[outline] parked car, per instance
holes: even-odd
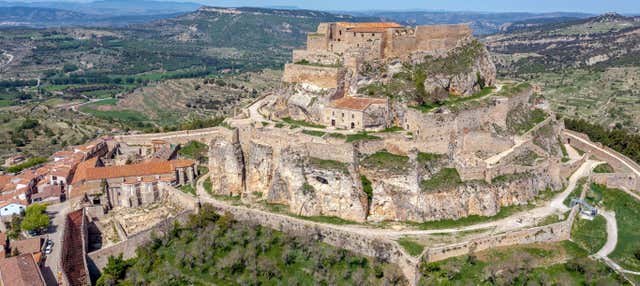
[[[53,248],[53,241],[49,240],[47,240],[45,248],[45,254],[50,254],[52,252]]]

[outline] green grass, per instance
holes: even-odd
[[[493,87],[485,87],[480,91],[470,96],[465,97],[459,96],[451,96],[446,100],[440,103],[427,103],[420,105],[410,107],[421,111],[426,113],[431,111],[439,107],[443,106],[447,106],[451,107],[466,102],[479,99],[485,97],[493,92]]]
[[[516,133],[520,134],[524,134],[546,119],[549,115],[541,109],[534,109],[527,115],[524,121],[516,123],[511,127]]]
[[[307,60],[303,59],[296,62],[294,64],[311,66],[320,67],[339,68],[343,66],[343,65],[339,63],[333,64],[328,64],[314,63],[310,62]]]
[[[190,185],[184,185],[179,188],[182,192],[196,196],[196,190],[194,186]]]
[[[198,141],[194,141],[192,140],[183,146],[178,152],[178,154],[187,158],[200,161],[204,159],[205,158],[208,151],[208,145],[205,144]]]
[[[383,138],[376,136],[368,134],[370,133],[364,132],[360,132],[356,134],[350,134],[346,135],[346,142],[353,142],[365,140],[380,140]]]
[[[601,216],[596,216],[593,221],[578,218],[574,223],[571,232],[572,241],[589,252],[591,254],[595,253],[603,247],[607,240],[606,223],[606,219]]]
[[[94,116],[107,120],[116,120],[126,122],[141,122],[149,120],[145,115],[137,111],[131,110],[121,110],[103,111],[90,108],[86,106],[79,108],[82,112],[91,114]]]
[[[7,168],[7,172],[10,173],[17,173],[25,169],[33,167],[44,163],[48,161],[48,159],[43,157],[33,157],[24,162]]]
[[[516,205],[512,206],[501,207],[499,212],[494,216],[489,217],[483,216],[473,215],[458,219],[448,219],[435,221],[431,221],[422,223],[412,222],[406,222],[406,223],[419,229],[426,230],[437,229],[454,228],[463,227],[471,225],[493,221],[505,218],[513,215],[516,213],[530,209],[536,206],[532,205]]]
[[[388,127],[380,131],[380,133],[385,133],[398,132],[405,131],[402,127],[396,126],[392,126],[394,127]]]
[[[208,178],[203,182],[203,186],[205,190],[208,194],[213,195],[212,187],[212,183],[210,178]]]
[[[621,285],[625,284],[623,279],[603,263],[588,258],[586,252],[574,244],[568,241],[551,243],[524,245],[494,248],[469,255],[451,258],[441,261],[429,263],[424,262],[419,266],[421,277],[420,285]]]
[[[611,167],[608,163],[604,163],[597,166],[593,171],[596,173],[615,173],[615,172],[612,166]]]
[[[361,175],[360,177],[363,188],[363,190],[367,196],[368,201],[368,205],[370,206],[373,198],[373,192],[372,183],[365,175]]]
[[[384,170],[396,172],[403,172],[408,170],[409,166],[409,158],[406,156],[396,155],[383,150],[373,154],[366,157],[361,161],[361,165],[366,168],[380,170]]]
[[[608,210],[615,212],[618,229],[618,241],[615,251],[608,256],[626,269],[634,271],[640,271],[640,260],[633,255],[640,249],[640,232],[637,230],[640,229],[640,202],[633,197],[620,190],[607,188],[601,185],[591,184],[591,192],[593,192],[595,197],[602,197],[601,204]]]
[[[429,162],[434,161],[441,159],[444,155],[431,153],[419,152],[417,156],[417,161],[422,164],[425,164]]]
[[[302,120],[295,120],[291,118],[288,117],[280,119],[284,122],[292,126],[299,127],[306,127],[323,129],[327,127],[326,126],[318,124],[316,124]]]
[[[114,106],[117,105],[118,99],[114,98],[107,98],[109,99],[100,100],[89,105],[92,106],[97,106],[110,105]]]
[[[407,252],[408,253],[413,256],[418,256],[423,253],[424,247],[424,246],[406,237],[402,237],[397,241]]]
[[[424,192],[428,192],[449,189],[459,186],[463,183],[459,175],[459,174],[455,168],[444,168],[427,180],[423,180],[420,184],[421,190]]]
[[[292,216],[301,219],[314,222],[330,224],[335,225],[357,225],[358,223],[356,222],[340,218],[341,217],[331,216],[308,216],[294,215],[290,215]]]
[[[318,158],[313,157],[309,157],[309,161],[311,166],[318,169],[333,170],[341,172],[345,174],[349,174],[348,168],[348,164],[346,163],[341,162],[333,160],[326,160]]]
[[[326,133],[327,132],[312,130],[303,130],[302,133],[305,134],[313,136],[320,137],[324,136]]]

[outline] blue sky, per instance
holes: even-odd
[[[278,0],[204,0],[198,1],[194,1],[210,5],[229,6],[294,6],[302,8],[321,10],[413,10],[417,9],[430,10],[471,11],[512,12],[554,12],[558,11],[594,13],[615,12],[626,14],[633,13],[640,13],[640,0],[521,0],[395,0]]]
[[[245,6],[257,6],[261,7],[272,6],[279,6],[294,7],[317,10],[344,11],[383,10],[397,10],[401,11],[412,10],[472,11],[501,12],[581,12],[598,14],[606,12],[616,12],[622,14],[633,14],[640,15],[640,0],[158,0],[160,1],[195,2],[213,6],[228,6],[232,7]],[[88,2],[93,0],[0,0],[0,1],[21,2],[57,1]]]

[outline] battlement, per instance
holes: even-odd
[[[455,47],[471,39],[472,29],[466,24],[422,26],[412,27],[405,27],[399,24],[391,22],[363,23],[334,22],[336,23],[323,23],[319,25],[317,31],[307,35],[307,52],[330,52],[346,56],[356,54],[370,59],[374,59],[398,57],[415,52],[434,52],[445,51]]]

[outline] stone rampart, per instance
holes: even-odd
[[[162,140],[172,144],[185,144],[191,141],[199,141],[208,145],[211,137],[225,129],[224,127],[214,127],[202,129],[171,132],[150,134],[128,135],[115,136],[114,141],[125,143],[129,145],[151,145],[151,141],[156,140]]]
[[[192,196],[170,185],[165,183],[161,183],[160,186],[162,192],[167,195],[168,200],[180,206],[183,210],[195,211],[198,207],[198,201]]]
[[[344,76],[344,70],[336,67],[326,67],[298,64],[286,64],[285,67],[282,82],[289,83],[307,83],[322,88],[338,88],[341,80]]]
[[[88,254],[89,263],[94,267],[90,267],[94,272],[99,271],[106,266],[109,257],[122,254],[124,259],[129,259],[135,257],[137,248],[151,241],[154,235],[162,235],[167,233],[173,225],[176,220],[181,223],[185,223],[190,215],[193,214],[193,211],[184,211],[176,216],[166,219],[149,229],[129,236],[128,239],[120,242],[111,246],[94,251]],[[92,276],[97,277],[100,273],[92,273]]]
[[[425,250],[422,255],[422,260],[428,262],[433,262],[442,260],[453,257],[470,254],[476,252],[498,247],[526,244],[556,242],[569,239],[573,222],[579,210],[579,206],[575,206],[571,211],[569,217],[564,221],[543,226],[520,230],[512,231],[486,237],[483,237],[460,243],[436,247],[432,247]]]
[[[297,63],[305,60],[311,63],[315,63],[323,65],[331,65],[342,64],[343,59],[335,53],[324,51],[319,51],[297,50],[293,50],[293,63]]]
[[[418,26],[414,29],[404,29],[392,30],[387,32],[387,37],[390,40],[385,48],[385,57],[401,57],[413,52],[420,52],[443,53],[451,49],[461,45],[468,41],[472,38],[472,31],[467,24],[459,24],[455,25],[432,25]]]
[[[560,168],[560,174],[562,178],[566,178],[570,176],[572,174],[581,166],[585,163],[588,157],[587,154],[583,154],[583,155],[580,159],[567,162],[563,163],[561,163]]]
[[[613,167],[616,172],[630,173],[633,171],[626,165],[628,165],[636,169],[634,170],[640,171],[640,165],[620,153],[597,142],[592,142],[587,135],[569,130],[563,130],[562,136],[563,143],[568,143],[573,146],[596,157],[601,160],[603,160]],[[576,137],[583,139],[584,141],[576,139]]]
[[[595,173],[590,175],[590,180],[595,183],[607,186],[609,188],[623,189],[634,190],[640,190],[640,179],[636,176],[630,173]]]

